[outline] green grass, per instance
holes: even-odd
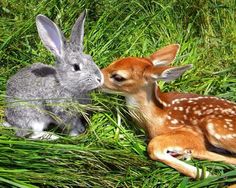
[[[159,48],[171,43],[178,43],[182,46],[174,65],[193,63],[194,68],[175,82],[166,84],[161,83],[161,88],[165,91],[172,90],[218,96],[229,100],[236,101],[236,32],[235,15],[236,5],[234,0],[213,0],[209,1],[197,0],[173,0],[169,1],[139,0],[124,1],[124,0],[81,1],[59,0],[43,1],[23,0],[1,0],[0,7],[0,121],[4,121],[4,98],[7,79],[21,68],[38,61],[49,64],[53,64],[54,60],[52,56],[43,46],[38,37],[35,24],[35,16],[40,13],[45,14],[56,22],[69,37],[71,28],[77,17],[85,8],[89,9],[85,27],[85,51],[93,56],[94,60],[101,68],[106,66],[119,57],[134,56],[147,56]],[[206,161],[193,160],[189,163],[208,169],[215,176],[204,180],[193,180],[180,174],[175,170],[159,162],[150,161],[146,152],[146,139],[144,133],[135,126],[126,111],[122,97],[97,92],[92,94],[94,105],[103,111],[96,110],[91,118],[91,123],[86,134],[74,138],[63,136],[55,142],[25,140],[15,137],[13,130],[0,127],[0,187],[7,187],[147,187],[179,188],[192,187],[223,187],[236,181],[236,167],[228,164]],[[121,117],[121,124],[118,123]]]

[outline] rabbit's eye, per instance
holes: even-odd
[[[73,65],[74,71],[80,71],[81,69],[79,65],[77,64],[75,64]]]
[[[122,82],[126,80],[125,78],[118,74],[114,74],[110,76],[112,77],[111,78],[118,82]]]

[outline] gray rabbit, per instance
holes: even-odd
[[[69,113],[63,106],[54,104],[69,102],[78,102],[81,104],[90,104],[89,91],[99,87],[103,84],[103,77],[99,69],[93,60],[91,56],[83,53],[83,47],[84,25],[86,14],[85,10],[79,17],[73,27],[69,43],[67,42],[57,25],[44,15],[38,15],[36,18],[36,23],[38,32],[41,39],[46,48],[52,52],[56,58],[55,66],[46,65],[41,63],[37,63],[33,64],[29,67],[24,68],[17,73],[8,80],[6,93],[7,97],[6,119],[7,121],[4,125],[16,127],[16,135],[22,137],[28,137],[32,139],[55,139],[58,137],[45,131],[49,125],[56,125],[62,129],[67,129],[70,135],[77,135],[85,131],[85,126],[82,122],[82,115],[78,113],[78,114]],[[51,114],[55,115],[61,120],[59,124]]]

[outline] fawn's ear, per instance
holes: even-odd
[[[170,45],[169,45],[165,47],[160,49],[151,55],[149,58],[152,62],[154,66],[158,66],[169,65],[176,57],[177,52],[179,51],[180,45],[178,44],[172,44]]]
[[[178,67],[172,67],[165,70],[161,73],[157,73],[153,72],[151,75],[151,78],[155,81],[161,81],[159,80],[165,81],[167,82],[172,81],[178,78],[185,72],[191,68],[192,68],[192,64],[187,65]]]

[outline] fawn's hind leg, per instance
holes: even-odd
[[[148,146],[148,152],[151,159],[160,161],[184,174],[193,178],[199,178],[207,177],[211,174],[207,171],[206,170],[205,174],[203,170],[196,167],[187,163],[176,158],[178,156],[184,157],[186,154],[194,156],[195,151],[203,151],[205,150],[204,141],[201,137],[186,131],[177,131],[179,132],[170,133],[154,137],[149,143]]]
[[[232,164],[236,165],[236,158],[234,157],[225,156],[220,154],[209,151],[205,150],[207,151],[201,151],[193,153],[193,157],[200,159],[204,159],[212,161],[216,161],[223,162],[230,164]]]
[[[226,156],[209,151],[206,148],[203,136],[200,134],[187,131],[178,131],[158,136],[153,138],[148,145],[148,151],[150,158],[154,160],[158,160],[174,168],[180,172],[193,178],[206,177],[210,174],[207,170],[204,175],[203,170],[199,169],[180,160],[175,157],[181,156],[179,157],[185,157],[186,154],[198,159],[206,159],[212,161],[220,161],[232,164],[236,164],[236,158]]]
[[[202,125],[203,130],[209,142],[214,146],[218,148],[224,149],[234,153],[236,153],[236,118],[228,117],[230,118],[226,118],[220,119],[214,118],[205,120],[203,124]]]

